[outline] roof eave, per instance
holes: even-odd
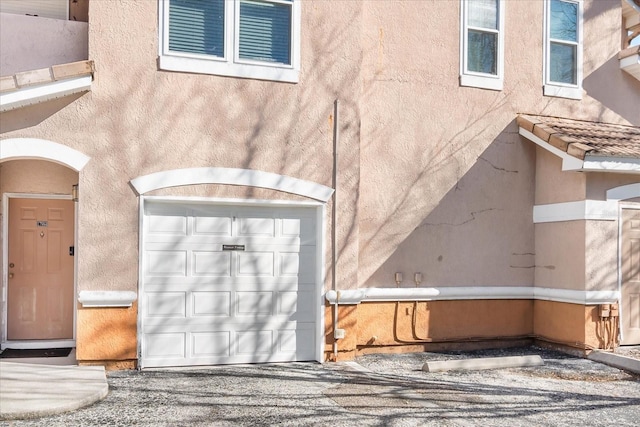
[[[629,158],[594,156],[590,156],[586,155],[582,167],[581,171],[598,172],[618,173],[635,174],[640,174],[640,159]]]
[[[588,154],[584,155],[584,159],[577,158],[555,147],[548,142],[537,136],[528,130],[520,126],[519,129],[519,134],[523,136],[542,148],[559,157],[562,161],[562,171],[594,172],[613,173],[640,174],[640,159],[615,157],[593,156]]]

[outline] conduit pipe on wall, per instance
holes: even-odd
[[[332,209],[332,286],[333,290],[336,294],[336,298],[334,308],[333,337],[333,352],[335,361],[337,361],[338,353],[338,345],[336,337],[336,331],[338,328],[338,310],[340,295],[340,291],[337,290],[337,220],[338,172],[338,152],[339,130],[338,124],[339,104],[338,98],[334,102],[333,133],[333,185],[334,191]]]

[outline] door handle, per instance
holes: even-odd
[[[9,273],[9,279],[12,279],[14,277],[14,273]]]

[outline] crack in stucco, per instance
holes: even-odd
[[[502,210],[503,209],[491,208],[470,212],[470,218],[460,223],[450,223],[446,222],[434,223],[425,223],[420,226],[451,226],[456,227],[464,225],[477,219],[477,215],[487,212],[492,211]]]
[[[477,159],[485,161],[487,163],[493,168],[499,171],[510,173],[519,173],[519,171],[517,170],[512,170],[504,168],[499,167],[495,165],[484,157],[481,156]]]
[[[510,265],[510,268],[528,269],[535,268],[541,268],[551,270],[555,270],[557,266],[553,265],[540,265],[522,266],[518,266]]]

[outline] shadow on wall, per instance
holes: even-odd
[[[583,86],[588,95],[602,104],[601,111],[601,121],[607,121],[602,115],[609,109],[633,124],[640,125],[640,103],[628,96],[629,93],[640,93],[640,81],[620,69],[616,51],[605,63],[584,77]],[[584,18],[585,23],[604,13],[619,13],[620,2],[606,1],[593,1],[585,3]],[[602,49],[607,49],[608,41],[602,34],[610,34],[614,37],[623,37],[618,28],[603,29],[597,28],[600,33],[592,37],[585,35],[586,41],[602,45]],[[584,69],[592,69],[591,63],[585,62]],[[598,59],[590,59],[594,61],[601,61]],[[589,57],[584,59],[589,62]]]
[[[640,82],[629,74],[620,69],[620,65],[617,56],[613,56],[604,64],[586,77],[583,82],[583,86],[589,96],[595,98],[598,102],[602,104],[601,110],[606,112],[605,108],[611,110],[636,126],[640,125],[640,103],[637,99],[633,99],[626,94],[636,92],[640,98]]]
[[[371,287],[395,287],[394,272],[404,272],[405,281],[399,287],[414,287],[413,278],[415,272],[421,272],[423,276],[422,287],[441,286],[533,286],[535,265],[534,228],[532,218],[532,208],[534,201],[535,171],[535,150],[534,145],[523,140],[517,133],[517,126],[513,120],[479,156],[471,168],[456,183],[406,239],[397,247],[395,251],[369,279],[365,285]]]
[[[67,96],[57,99],[9,111],[3,112],[0,122],[0,134],[22,129],[30,128],[39,124],[73,103],[85,94],[80,93]]]

